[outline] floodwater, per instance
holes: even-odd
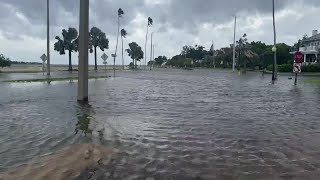
[[[318,179],[320,173],[320,85],[304,83],[301,76],[298,86],[293,86],[293,80],[288,80],[288,76],[280,76],[276,83],[272,85],[269,74],[263,77],[259,74],[251,73],[239,76],[230,72],[214,72],[210,70],[168,70],[159,71],[134,71],[117,73],[119,77],[89,81],[89,104],[80,104],[76,102],[77,82],[27,83],[0,83],[1,94],[0,99],[0,172],[7,171],[43,155],[50,154],[70,145],[81,143],[94,143],[113,150],[115,155],[108,165],[101,166],[91,178],[96,179],[261,179]],[[85,177],[85,172],[81,177]]]

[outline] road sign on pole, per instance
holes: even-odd
[[[294,55],[294,59],[295,63],[302,63],[303,61],[303,54],[300,52],[296,52]]]
[[[108,55],[104,53],[103,54],[101,57],[105,62],[108,58]]]
[[[293,72],[296,73],[301,73],[301,63],[294,63],[293,68]]]
[[[103,59],[103,63],[105,66],[105,73],[107,71],[106,68],[108,56],[107,54],[103,53],[104,54],[100,57]]]
[[[44,62],[48,59],[47,58],[46,54],[44,54],[40,57],[43,62]]]
[[[301,63],[294,63],[293,66],[293,71],[295,74],[295,81],[294,85],[297,85],[297,79],[298,73],[301,73]]]
[[[43,72],[43,77],[44,75],[45,69],[44,64],[47,60],[47,58],[46,54],[43,54],[40,58],[43,62],[42,66],[43,64],[42,68]]]

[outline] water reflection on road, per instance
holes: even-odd
[[[301,80],[299,86],[293,86],[293,81],[281,76],[275,84],[270,83],[271,77],[250,73],[240,76],[227,72],[167,70],[165,71],[152,71],[122,72],[114,79],[90,81],[90,105],[76,104],[76,83],[61,82],[48,84],[44,83],[9,84],[5,83],[0,84],[2,92],[0,99],[1,122],[0,127],[0,171],[24,163],[37,156],[55,151],[69,144],[91,142],[116,149],[118,154],[108,169],[100,169],[100,178],[119,179],[130,178],[135,179],[151,177],[158,179],[187,179],[191,178],[208,179],[236,179],[240,178],[265,179],[317,177],[320,172],[319,152],[320,148],[320,109],[319,105],[320,95],[320,85],[304,84]]]

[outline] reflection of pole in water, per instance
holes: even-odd
[[[85,136],[92,133],[92,129],[90,129],[90,123],[92,118],[92,114],[94,114],[93,110],[91,105],[86,103],[78,103],[78,107],[77,116],[78,121],[76,125],[75,134],[79,134],[78,133],[80,130]]]

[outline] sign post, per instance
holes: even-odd
[[[297,52],[294,54],[294,58],[293,71],[295,74],[295,81],[294,85],[297,85],[297,81],[298,73],[301,73],[301,68],[303,60],[303,54],[301,52]]]
[[[114,59],[114,63],[113,67],[114,73],[114,78],[115,76],[115,60],[117,56],[116,54],[112,54],[112,56]]]
[[[39,58],[43,61],[42,65],[43,75],[44,77],[45,69],[44,65],[47,60],[47,58],[46,54],[44,54]]]
[[[108,55],[107,56],[104,52],[103,55],[101,57],[102,61],[103,59],[103,63],[105,66],[105,72],[107,72],[106,67],[107,63]]]

